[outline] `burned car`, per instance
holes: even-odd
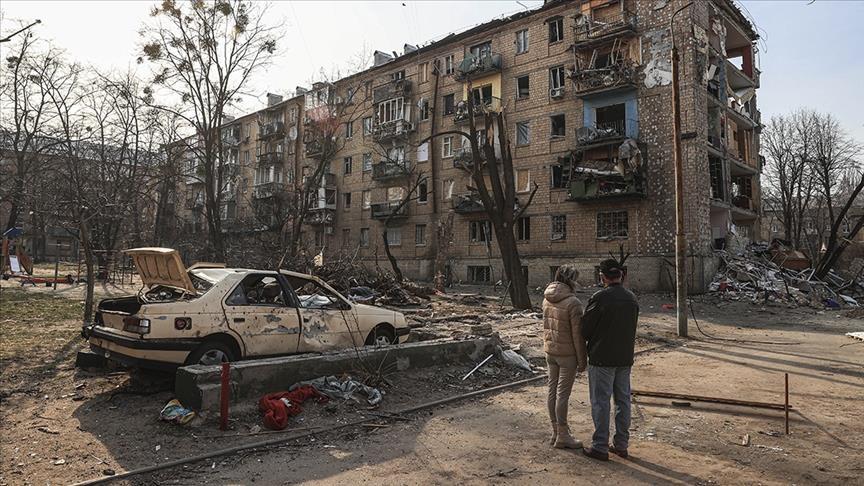
[[[409,331],[403,314],[378,307],[354,303],[316,277],[292,272],[229,268],[214,264],[196,264],[186,269],[177,251],[167,248],[139,248],[126,251],[132,258],[144,285],[138,295],[103,300],[99,303],[94,324],[82,329],[93,351],[111,360],[130,366],[162,369],[192,364],[214,364],[248,358],[346,349],[358,346],[394,344]]]

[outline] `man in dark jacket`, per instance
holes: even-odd
[[[615,259],[607,259],[600,263],[601,279],[605,288],[595,294],[589,301],[582,319],[582,334],[587,341],[589,392],[595,429],[592,440],[592,446],[583,450],[585,455],[603,461],[608,460],[608,453],[612,452],[623,458],[628,457],[629,430],[631,415],[630,392],[630,373],[633,362],[636,330],[639,310],[635,295],[623,286],[624,271]],[[610,399],[614,395],[615,406],[615,433],[612,446],[608,445],[609,433]]]

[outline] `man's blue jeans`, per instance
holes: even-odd
[[[589,391],[592,416],[595,429],[592,440],[592,449],[602,453],[608,453],[609,443],[610,398],[614,395],[615,407],[615,422],[616,432],[613,438],[613,445],[620,450],[627,450],[629,442],[629,429],[631,418],[630,387],[630,377],[631,367],[607,367],[588,365]]]

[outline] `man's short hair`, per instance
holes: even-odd
[[[602,274],[608,278],[615,279],[621,278],[623,275],[623,271],[618,262],[614,259],[609,259],[603,260],[600,264],[600,270]]]

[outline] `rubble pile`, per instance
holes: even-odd
[[[423,286],[411,281],[405,280],[399,282],[391,273],[376,269],[371,269],[351,261],[338,260],[314,268],[314,274],[328,283],[336,289],[356,302],[380,305],[419,305],[430,298],[434,291],[431,287]]]
[[[805,306],[821,309],[825,308],[858,307],[860,302],[864,302],[864,280],[859,276],[847,280],[832,270],[822,281],[814,276],[815,270],[808,268],[800,270],[789,268],[776,262],[776,252],[772,252],[765,244],[752,244],[743,253],[735,255],[723,250],[715,252],[721,259],[721,267],[709,287],[709,291],[729,300],[743,300],[761,304],[771,302],[788,305],[792,307]]]

